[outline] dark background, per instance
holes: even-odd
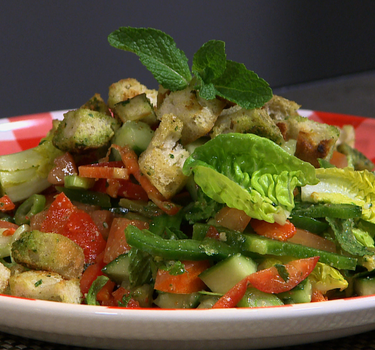
[[[174,38],[179,48],[185,51],[191,65],[193,55],[203,43],[211,39],[225,40],[228,58],[243,63],[269,83],[276,93],[288,92],[301,85],[350,76],[357,73],[371,72],[375,70],[375,0],[312,1],[294,0],[262,0],[240,1],[205,0],[193,1],[133,1],[88,0],[42,1],[0,0],[0,118],[56,110],[77,108],[97,91],[106,100],[108,85],[123,78],[135,77],[150,88],[156,88],[156,81],[134,54],[118,50],[110,46],[107,41],[108,34],[121,26],[152,27],[162,30]],[[322,96],[317,96],[315,100],[302,108],[318,109]]]

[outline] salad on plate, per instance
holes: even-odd
[[[133,78],[122,79],[109,87],[107,102],[97,93],[77,109],[66,112],[62,120],[53,120],[52,128],[36,147],[0,157],[0,292],[5,295],[69,303],[134,308],[205,308],[262,307],[333,300],[339,298],[375,294],[375,188],[374,163],[355,148],[355,130],[349,125],[338,127],[314,121],[302,116],[297,103],[273,94],[267,82],[241,64],[227,59],[224,41],[210,40],[195,53],[191,68],[186,57],[170,36],[157,29],[122,27],[108,35],[109,43],[116,48],[137,54],[140,60],[153,74],[159,85],[157,90],[148,88]]]

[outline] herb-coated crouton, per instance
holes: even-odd
[[[135,79],[131,78],[127,78],[129,79],[124,79],[112,84],[109,88],[107,105],[112,109],[114,109],[115,105],[121,101],[125,101],[142,93],[146,93],[146,95],[151,102],[152,106],[156,106],[157,102],[157,90],[148,89],[147,87]]]
[[[274,96],[270,101],[265,104],[265,109],[273,119],[281,131],[285,140],[297,140],[295,155],[299,158],[310,163],[315,166],[319,167],[318,159],[330,159],[340,133],[337,127],[317,122],[301,116],[297,112],[299,106],[294,102],[278,96]]]
[[[223,110],[223,111],[218,118],[213,128],[211,135],[212,138],[224,133],[252,133],[263,137],[267,137],[279,145],[283,145],[284,141],[283,137],[279,129],[271,118],[264,109],[253,109],[249,110],[236,106]]]
[[[82,300],[82,295],[80,289],[80,283],[78,278],[67,280],[63,279],[59,274],[45,271],[35,271],[32,270],[17,274],[10,277],[9,282],[9,294],[12,295],[27,298],[38,299],[61,302],[79,304]]]
[[[184,89],[184,90],[172,92],[166,96],[157,111],[158,118],[161,119],[166,114],[173,114],[183,122],[183,128],[181,138],[181,143],[184,145],[188,144],[207,134],[212,128],[215,122],[225,105],[225,102],[218,99],[208,101],[201,98],[193,91],[189,88]]]
[[[151,182],[162,194],[166,199],[170,198],[180,190],[185,184],[187,178],[182,172],[182,167],[185,161],[189,156],[189,152],[182,147],[178,142],[181,136],[183,125],[182,120],[171,114],[167,114],[162,117],[161,122],[146,150],[139,156],[139,164],[141,172],[148,177]]]
[[[35,230],[34,231],[22,233],[19,239],[12,243],[12,257],[17,263],[28,267],[35,270],[42,270],[55,272],[68,279],[76,278],[80,277],[83,271],[85,258],[82,248],[68,238],[62,235],[54,233],[46,233]]]
[[[9,282],[9,280],[11,273],[10,269],[5,266],[1,263],[0,264],[0,293],[5,293],[3,292],[7,289]]]
[[[63,151],[74,153],[78,153],[92,149],[96,149],[107,146],[115,131],[119,128],[120,122],[116,119],[103,113],[87,109],[81,108],[76,110],[65,113],[64,118],[60,123],[53,137],[52,141],[55,147]]]
[[[94,96],[89,99],[81,108],[88,109],[95,111],[111,116],[110,110],[105,102],[102,98],[100,94],[94,94]]]

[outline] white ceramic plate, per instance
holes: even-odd
[[[177,310],[137,309],[138,310],[81,305],[73,305],[37,300],[31,300],[0,295],[0,331],[40,340],[70,345],[112,349],[228,349],[256,349],[300,344],[325,340],[351,335],[375,329],[375,296],[361,297],[324,302],[253,309]],[[62,111],[0,120],[0,149],[3,154],[19,151],[36,145],[38,141],[50,128],[52,118],[62,118]],[[375,155],[375,120],[321,112],[303,111],[302,114],[313,119],[336,125],[352,124],[356,129],[358,141],[356,146],[374,161]]]

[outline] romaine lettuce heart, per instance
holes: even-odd
[[[252,134],[233,134],[219,135],[198,148],[194,152],[184,163],[183,171],[187,176],[194,172],[194,179],[206,195],[218,202],[245,211],[250,217],[272,222],[284,223],[294,206],[294,197],[293,192],[296,187],[308,184],[315,184],[319,181],[315,176],[315,169],[312,165],[293,156],[268,139]]]

